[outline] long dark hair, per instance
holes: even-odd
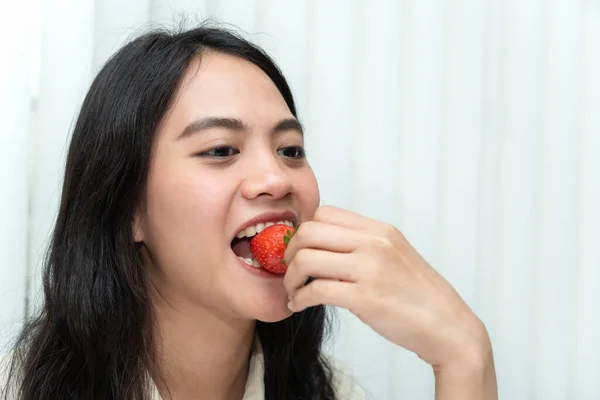
[[[21,400],[58,399],[147,399],[149,395],[148,369],[156,365],[152,329],[154,320],[144,267],[131,231],[133,214],[145,191],[153,139],[158,126],[170,106],[183,74],[191,61],[207,50],[238,56],[260,67],[276,85],[294,116],[297,112],[289,86],[272,59],[259,48],[232,32],[215,26],[202,25],[193,29],[173,31],[160,30],[144,34],[125,45],[105,64],[94,80],[81,108],[70,143],[59,211],[45,262],[43,280],[44,300],[38,313],[25,327],[16,345],[10,372],[12,386]],[[321,347],[328,330],[327,310],[321,306],[305,310],[277,323],[257,323],[257,331],[264,350],[266,399],[335,399],[331,370],[321,353]]]

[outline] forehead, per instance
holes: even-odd
[[[258,67],[250,62],[235,56],[210,51],[203,54],[192,61],[183,76],[170,113],[172,117],[188,122],[194,119],[205,117],[228,117],[239,118],[249,125],[269,124],[292,115],[283,97],[271,79]]]

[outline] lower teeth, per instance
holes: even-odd
[[[256,268],[260,268],[260,264],[255,260],[250,258],[246,258],[239,256],[237,257],[248,265],[252,266]]]

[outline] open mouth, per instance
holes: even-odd
[[[260,268],[260,266],[256,260],[252,256],[250,248],[250,244],[251,238],[244,237],[240,239],[236,237],[231,243],[231,247],[236,256],[241,260],[247,264],[256,268]]]
[[[261,268],[260,264],[253,258],[250,247],[250,242],[253,237],[267,227],[277,224],[284,224],[293,227],[294,225],[292,221],[287,220],[283,221],[271,222],[263,223],[259,223],[255,225],[247,227],[238,233],[231,243],[231,248],[238,258],[250,266],[257,268]]]

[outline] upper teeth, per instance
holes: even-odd
[[[293,223],[288,220],[284,221],[271,222],[263,223],[259,223],[253,226],[250,226],[239,232],[236,236],[237,238],[252,237],[259,233],[267,227],[277,224],[284,224],[293,227]]]

